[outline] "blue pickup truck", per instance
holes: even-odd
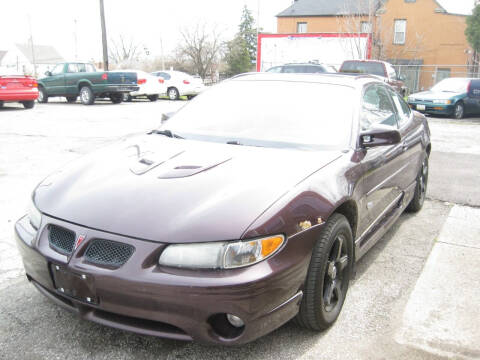
[[[111,72],[97,71],[92,63],[69,62],[57,64],[52,71],[45,72],[46,77],[39,79],[38,84],[39,95],[37,101],[44,103],[48,102],[48,97],[65,97],[69,103],[74,103],[80,97],[81,102],[86,105],[92,105],[96,98],[108,98],[114,103],[119,103],[123,101],[123,94],[138,90],[137,80],[137,76],[135,72]]]
[[[448,78],[439,82],[429,90],[413,94],[408,97],[408,103],[412,109],[425,113],[435,115],[441,115],[452,116],[457,119],[461,119],[466,115],[471,115],[480,114],[480,79],[468,78]]]

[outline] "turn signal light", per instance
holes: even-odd
[[[283,237],[277,236],[274,237],[262,239],[262,257],[266,257],[274,252],[282,245],[283,241]]]
[[[148,81],[145,79],[138,79],[137,82],[138,85],[141,85],[146,83]]]

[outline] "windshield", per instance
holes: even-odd
[[[350,87],[340,85],[286,81],[234,80],[219,84],[207,91],[180,110],[162,127],[183,138],[243,145],[273,147],[291,147],[309,149],[343,149],[349,145],[354,98],[354,90]]]
[[[449,78],[441,81],[434,86],[433,86],[431,90],[437,92],[455,92],[460,93],[467,92],[467,88],[470,80],[469,79],[459,78]]]
[[[340,72],[352,73],[360,73],[371,74],[380,76],[385,77],[385,71],[383,63],[372,62],[348,61],[343,63]]]

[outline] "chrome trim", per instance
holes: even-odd
[[[355,241],[355,244],[358,244],[371,229],[382,219],[385,214],[393,208],[396,203],[398,203],[401,198],[404,194],[402,191],[388,206],[387,206],[367,228]]]
[[[368,196],[374,192],[387,182],[394,177],[403,170],[411,164],[407,163],[391,175],[386,178],[385,179],[370,190],[368,191],[366,195]]]
[[[269,314],[274,312],[284,306],[296,300],[296,299],[301,300],[303,297],[303,291],[299,291],[293,296],[284,302],[277,306],[269,312]]]

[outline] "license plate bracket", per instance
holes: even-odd
[[[94,280],[92,276],[85,274],[80,274],[69,271],[64,266],[55,264],[50,264],[53,281],[55,287],[59,292],[68,296],[87,303],[94,304],[98,304],[98,299],[96,295]]]

